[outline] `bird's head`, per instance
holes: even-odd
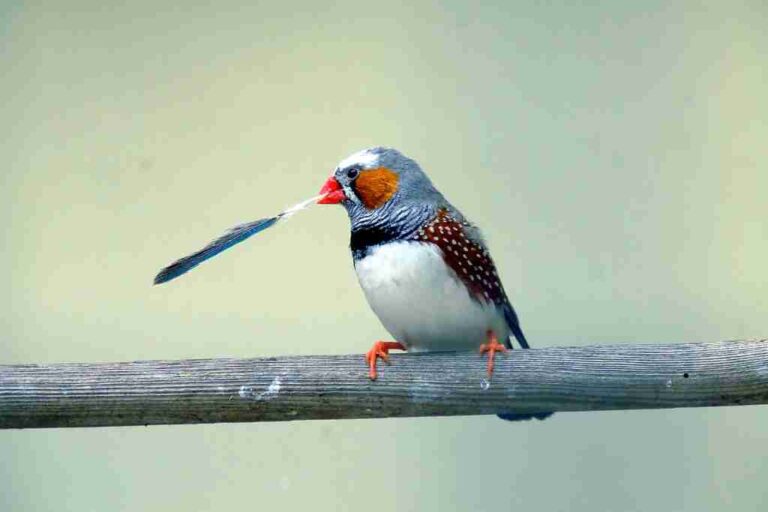
[[[442,197],[416,162],[393,148],[375,147],[354,153],[340,162],[333,173],[324,184],[320,192],[324,197],[317,202],[321,204],[343,204],[351,217],[359,213],[371,214],[380,209],[389,209],[393,206],[423,203],[427,201],[440,201]]]

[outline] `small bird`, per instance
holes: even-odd
[[[387,330],[395,337],[395,342],[377,341],[366,356],[371,380],[377,379],[376,362],[378,358],[387,359],[389,350],[440,351],[479,348],[481,353],[488,353],[487,372],[492,375],[495,353],[512,348],[509,337],[513,334],[523,349],[529,347],[479,230],[442,196],[417,163],[394,149],[375,147],[355,153],[341,162],[321,190],[320,204],[342,204],[351,220],[351,251],[358,280],[371,307]]]
[[[512,349],[511,336],[526,350],[529,346],[479,229],[465,218],[434,186],[418,164],[395,149],[382,147],[374,147],[357,152],[342,160],[320,190],[320,195],[274,217],[238,226],[203,249],[166,267],[155,278],[155,284],[173,279],[227,248],[272,225],[280,219],[315,201],[320,204],[341,204],[347,211],[351,224],[350,246],[356,273],[369,305],[396,341],[377,341],[365,356],[371,381],[377,379],[377,359],[389,360],[389,350],[398,349],[416,352],[478,349],[481,354],[487,353],[487,375],[493,375],[495,353]],[[553,413],[524,414],[498,414],[508,420],[544,419]]]

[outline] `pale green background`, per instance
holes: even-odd
[[[768,336],[768,228],[768,8],[764,2],[608,2],[577,6],[402,2],[344,3],[320,7],[314,2],[213,2],[167,6],[167,2],[4,2],[0,8],[0,120],[3,291],[0,363],[265,356],[282,354],[361,353],[386,333],[366,305],[350,264],[347,218],[341,208],[316,208],[162,288],[149,285],[159,267],[199,246],[231,225],[269,214],[316,192],[339,159],[369,145],[394,145],[421,162],[447,197],[484,228],[504,280],[531,342],[537,346],[631,342],[699,341]],[[512,424],[485,417],[0,432],[0,507],[3,511],[90,510],[473,510],[681,511],[758,510],[768,502],[768,407],[561,414],[544,423]]]

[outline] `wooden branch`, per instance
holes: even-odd
[[[17,365],[0,366],[0,428],[78,427],[164,424],[492,414],[501,411],[529,412],[664,408],[759,404],[768,403],[768,342],[758,341],[687,344],[590,346],[518,350],[498,355],[493,380],[486,379],[484,358],[475,353],[393,354],[391,366],[380,363],[379,381],[370,382],[362,355],[285,357],[81,364]]]

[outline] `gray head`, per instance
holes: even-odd
[[[326,183],[321,193],[330,193],[319,203],[330,204],[341,203],[347,211],[354,227],[361,218],[384,220],[388,216],[400,210],[414,208],[418,210],[428,206],[432,210],[446,204],[445,200],[416,162],[393,148],[375,147],[357,152],[342,160]]]
[[[322,189],[323,198],[318,202],[324,204],[343,204],[351,221],[351,247],[355,261],[366,255],[368,250],[380,244],[395,240],[406,240],[411,238],[430,220],[434,218],[440,208],[453,209],[436,189],[417,163],[392,148],[374,147],[353,154],[341,161]]]

